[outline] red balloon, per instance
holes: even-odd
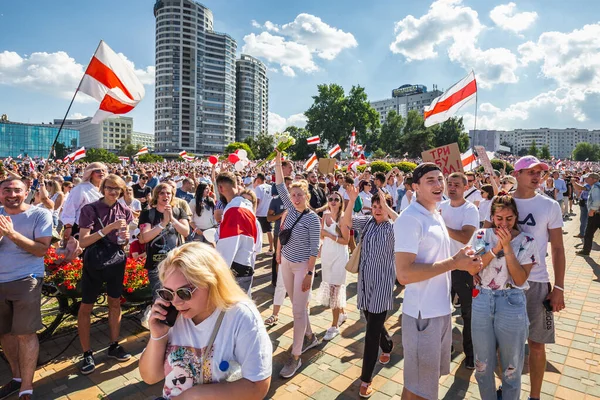
[[[233,153],[228,156],[228,161],[233,164],[240,160],[239,156],[236,154]]]
[[[209,156],[208,160],[210,164],[215,165],[218,163],[218,157],[213,155]]]

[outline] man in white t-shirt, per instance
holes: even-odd
[[[564,296],[565,256],[562,231],[563,221],[560,207],[556,201],[536,192],[541,183],[542,171],[548,171],[549,167],[532,156],[526,156],[519,159],[514,166],[514,175],[517,180],[517,189],[513,194],[518,210],[518,223],[520,230],[533,236],[538,246],[538,257],[539,263],[535,264],[530,273],[528,280],[529,288],[526,292],[528,318],[530,323],[528,340],[530,353],[529,358],[530,377],[531,385],[530,400],[539,399],[546,365],[545,344],[555,342],[555,330],[553,313],[565,309]],[[551,246],[552,263],[554,270],[554,288],[551,287],[549,274],[546,263],[547,245],[549,241]],[[543,303],[548,298],[553,312],[546,310]],[[491,222],[487,219],[484,227],[491,227]]]
[[[568,209],[568,199],[564,202],[564,193],[568,191],[566,183],[563,178],[562,180],[562,175],[559,175],[559,171],[556,170],[552,172],[552,177],[554,181],[554,186],[558,191],[556,196],[556,200],[559,204],[564,220],[568,217],[567,213]]]
[[[423,163],[413,171],[413,188],[418,196],[396,220],[394,226],[396,274],[399,282],[406,286],[403,305],[402,326],[402,339],[404,351],[404,386],[402,399],[438,399],[439,377],[449,373],[450,369],[452,327],[451,326],[451,303],[450,298],[451,270],[463,270],[476,275],[481,269],[481,262],[468,247],[462,248],[453,257],[451,249],[450,238],[442,217],[437,210],[436,204],[441,201],[444,190],[444,179],[439,167],[432,163]]]
[[[272,255],[274,247],[273,245],[272,224],[267,219],[268,212],[272,197],[271,191],[273,187],[269,184],[266,184],[264,174],[258,173],[254,181],[254,191],[257,197],[258,202],[256,212],[257,219],[260,224],[263,233],[267,233],[269,244],[269,255]]]
[[[455,254],[469,243],[475,231],[479,226],[479,213],[477,207],[463,198],[468,179],[462,172],[451,173],[447,180],[449,200],[443,201],[440,205],[440,211],[450,237],[451,253]],[[465,361],[465,367],[471,370],[475,369],[472,339],[471,334],[471,310],[472,300],[473,278],[468,272],[456,270],[451,272],[452,282],[452,291],[458,295],[461,307],[461,314],[463,321],[463,350],[466,356]]]
[[[465,174],[467,178],[467,186],[464,192],[464,198],[468,201],[472,203],[477,207],[479,207],[479,204],[483,199],[479,190],[475,185],[476,177],[473,172],[467,172]]]

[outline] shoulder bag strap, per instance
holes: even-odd
[[[472,191],[467,194],[464,198],[467,199],[469,197],[478,190],[480,189],[474,188]]]
[[[226,311],[221,311],[218,317],[210,337],[204,352],[201,357],[200,368],[200,383],[204,385],[204,366],[205,354],[209,352],[213,345],[217,334],[220,328],[223,319]]]
[[[301,213],[301,214],[296,220],[290,228],[289,227],[290,231],[291,231],[303,216],[308,213],[308,210],[305,210],[305,211]]]

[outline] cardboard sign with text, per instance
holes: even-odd
[[[325,175],[329,173],[333,173],[335,170],[336,159],[330,158],[320,158],[319,161],[318,165],[318,169],[319,173]]]
[[[486,151],[484,147],[482,146],[474,146],[474,148],[476,152],[481,165],[484,167],[484,171],[491,176],[494,174],[493,167]]]
[[[448,175],[455,172],[464,172],[461,158],[461,154],[457,143],[454,143],[439,147],[422,152],[421,157],[424,162],[432,162],[439,166],[444,176]]]

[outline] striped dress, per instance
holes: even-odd
[[[317,257],[319,249],[320,242],[321,224],[318,215],[311,210],[310,209],[294,227],[289,241],[286,245],[282,247],[282,255],[287,260],[294,263],[300,263],[305,262],[312,256]],[[291,228],[294,223],[302,213],[298,212],[293,205],[289,197],[289,193],[284,183],[276,185],[281,200],[285,208],[288,212],[281,230]]]
[[[393,309],[393,295],[395,280],[394,233],[392,222],[386,221],[378,224],[371,216],[356,215],[352,217],[352,228],[361,232],[361,249],[357,288],[357,309],[366,310],[371,313],[380,313]]]

